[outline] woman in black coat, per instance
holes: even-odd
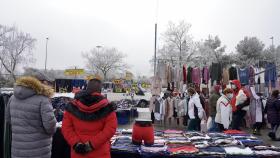
[[[271,97],[268,100],[266,104],[265,110],[267,114],[268,123],[272,124],[271,125],[271,133],[270,131],[268,135],[272,140],[276,140],[276,132],[279,126],[280,122],[280,112],[279,114],[280,108],[280,103],[279,94],[279,90],[274,90],[272,93]]]

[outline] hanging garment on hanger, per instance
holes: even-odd
[[[220,83],[220,82],[222,78],[222,68],[220,63],[212,63],[212,65],[210,69],[211,84],[213,85],[214,81],[218,82],[216,83]]]
[[[223,71],[223,75],[222,73],[223,79],[223,85],[228,85],[229,83],[229,73],[228,69],[224,68]]]
[[[253,66],[250,66],[249,69],[249,85],[255,85],[255,70]]]
[[[251,95],[252,97],[250,99],[250,117],[253,125],[254,124],[258,122],[263,122],[263,107],[261,99],[261,97],[256,94],[255,87],[251,86],[253,87],[250,87],[250,91],[252,95]]]
[[[183,80],[186,85],[187,82],[187,69],[186,65],[183,65]]]
[[[275,64],[271,63],[270,63],[266,65],[265,76],[265,83],[266,87],[269,87],[269,82],[271,82],[271,85],[274,89],[276,86],[277,76],[277,72]]]
[[[239,79],[241,83],[241,84],[248,85],[249,83],[249,69],[248,68],[240,69],[242,68],[238,69]]]
[[[229,70],[229,80],[234,80],[238,79],[238,76],[236,67],[230,67]]]
[[[192,83],[199,84],[201,84],[201,71],[199,67],[196,67],[192,69]]]
[[[192,83],[192,74],[193,68],[189,66],[187,70],[187,81],[188,85],[190,83]]]
[[[209,70],[209,69],[206,65],[204,68],[203,66],[202,75],[202,83],[204,84],[208,84],[209,82],[210,77]]]
[[[166,81],[167,79],[166,80],[167,75],[166,72],[167,74],[167,64],[163,62],[159,62],[157,66],[157,74],[156,75],[160,77],[163,81],[168,82]]]
[[[161,77],[155,76],[153,77],[152,77],[151,92],[152,95],[155,95],[160,96],[162,89],[162,83],[161,85],[162,80],[159,78]]]

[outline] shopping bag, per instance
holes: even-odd
[[[201,132],[203,133],[206,133],[207,131],[207,121],[203,119],[202,121],[201,119],[201,126],[200,124],[201,128]]]

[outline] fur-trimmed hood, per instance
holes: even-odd
[[[19,98],[20,99],[25,99],[30,97],[34,95],[42,95],[47,97],[51,97],[54,93],[54,90],[49,86],[43,84],[37,79],[33,77],[20,77],[16,82],[14,92],[15,97]]]
[[[102,95],[99,93],[94,93],[90,94],[85,91],[80,91],[82,92],[77,93],[74,100],[67,105],[65,110],[82,120],[89,121],[97,120],[102,118],[108,115],[115,110],[116,110],[116,105],[113,103],[109,103],[107,99]]]

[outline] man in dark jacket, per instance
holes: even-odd
[[[216,112],[217,102],[221,95],[220,93],[221,87],[222,86],[217,85],[215,86],[214,87],[210,96],[209,101],[210,116],[212,120],[211,121],[211,127],[209,128],[209,132],[216,132],[218,131],[218,127],[216,123],[215,124],[215,120]]]
[[[110,141],[111,137],[115,134],[117,126],[117,120],[115,111],[115,106],[109,103],[107,99],[101,94],[101,90],[102,84],[99,79],[93,79],[89,81],[89,82],[86,90],[80,92],[75,96],[75,100],[68,104],[65,110],[62,126],[62,132],[66,140],[71,147],[71,158],[85,158],[90,157],[95,158],[110,158]]]
[[[280,105],[279,94],[279,90],[274,90],[272,93],[271,97],[267,100],[265,111],[267,114],[268,123],[272,124],[271,125],[271,132],[269,132],[268,136],[273,140],[277,140],[276,137],[276,132],[280,124]]]
[[[6,110],[6,121],[11,124],[12,136],[11,158],[16,158],[30,157],[35,158],[51,158],[52,140],[52,136],[56,130],[56,120],[53,112],[53,108],[48,98],[53,94],[53,90],[49,87],[43,84],[37,78],[31,77],[22,77],[16,81],[16,85],[14,88],[14,95],[10,99]],[[43,81],[42,77],[40,80]]]

